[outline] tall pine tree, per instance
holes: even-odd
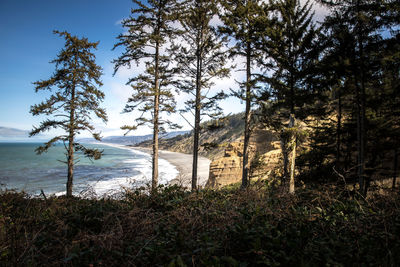
[[[50,62],[55,63],[56,69],[55,73],[47,80],[41,80],[34,83],[36,92],[40,90],[55,90],[53,94],[45,101],[39,104],[32,106],[30,112],[35,116],[43,114],[52,117],[41,123],[39,127],[35,127],[30,133],[30,137],[55,128],[61,128],[66,133],[55,137],[35,150],[39,154],[45,152],[57,142],[63,142],[66,149],[68,172],[66,187],[66,196],[71,197],[72,193],[75,158],[75,152],[79,151],[84,153],[86,157],[97,159],[101,158],[101,151],[94,149],[89,149],[76,142],[76,136],[82,131],[86,130],[90,131],[96,140],[100,140],[99,133],[94,132],[94,128],[90,121],[90,114],[92,113],[106,123],[107,117],[105,110],[99,106],[104,98],[104,93],[97,88],[103,85],[100,80],[102,73],[101,67],[95,64],[95,55],[90,51],[97,48],[98,42],[94,43],[89,42],[87,38],[79,38],[67,32],[62,32],[56,31],[53,33],[57,34],[65,39],[65,47],[59,53],[56,59]]]
[[[346,62],[343,66],[345,70],[343,79],[345,83],[345,89],[352,101],[353,112],[348,115],[356,126],[356,153],[357,157],[355,165],[361,195],[366,195],[371,176],[376,173],[379,168],[377,163],[385,161],[387,147],[396,143],[391,133],[396,132],[396,127],[388,127],[387,121],[395,121],[397,95],[393,89],[393,82],[398,81],[397,71],[392,72],[391,67],[396,68],[392,60],[396,61],[396,49],[393,45],[396,41],[396,28],[399,24],[398,16],[398,4],[391,0],[379,1],[362,0],[330,1],[321,1],[333,9],[331,13],[326,19],[324,24],[331,32],[330,38],[338,40],[341,38],[341,33],[346,32],[348,37],[342,43],[342,47],[346,48]],[[386,106],[392,106],[394,112],[386,110]],[[349,155],[353,154],[348,145],[347,149]]]
[[[232,55],[241,57],[245,59],[245,63],[246,81],[240,84],[241,91],[234,94],[245,101],[245,126],[244,135],[243,158],[242,189],[248,186],[249,169],[250,165],[249,158],[249,146],[251,131],[251,127],[252,107],[256,98],[256,80],[252,72],[260,55],[259,46],[261,21],[265,18],[261,1],[257,0],[223,0],[221,2],[224,9],[221,14],[221,19],[224,25],[219,28],[220,32],[232,38],[234,43],[232,50]]]
[[[179,89],[194,96],[194,99],[191,99],[186,102],[186,111],[194,111],[194,122],[193,129],[194,133],[193,150],[192,185],[192,190],[196,190],[198,181],[197,172],[198,155],[200,146],[201,120],[202,115],[212,119],[217,119],[222,117],[223,113],[221,109],[218,105],[218,101],[224,98],[225,94],[221,92],[210,96],[208,93],[213,85],[213,79],[227,77],[229,74],[229,69],[225,68],[227,59],[224,47],[225,39],[219,37],[215,28],[211,24],[212,20],[216,17],[218,11],[216,1],[212,0],[193,0],[185,2],[183,14],[180,17],[180,22],[183,28],[181,36],[183,42],[175,45],[175,58],[181,78],[179,82]]]
[[[305,107],[312,102],[312,91],[310,85],[309,80],[313,75],[313,70],[318,59],[317,38],[318,32],[313,23],[313,15],[309,1],[305,5],[301,5],[299,0],[282,0],[276,2],[277,18],[274,27],[269,30],[267,34],[269,39],[264,42],[264,49],[272,61],[267,63],[266,68],[272,68],[273,73],[270,77],[265,79],[269,85],[269,90],[268,94],[272,98],[271,105],[267,108],[273,110],[279,114],[276,121],[270,123],[276,127],[281,133],[281,140],[284,163],[283,167],[285,183],[289,183],[289,192],[294,194],[295,186],[295,164],[297,144],[297,136],[298,132],[296,119],[303,119],[308,115],[306,111]]]
[[[130,68],[132,63],[146,62],[146,74],[130,79],[127,84],[131,84],[134,92],[127,105],[126,112],[133,111],[136,106],[130,104],[133,102],[143,106],[141,110],[146,113],[151,113],[151,123],[153,130],[152,173],[152,190],[156,189],[158,182],[158,159],[160,123],[160,112],[164,111],[173,112],[174,110],[169,101],[173,101],[173,96],[169,89],[162,90],[161,85],[167,86],[169,79],[162,80],[164,76],[168,74],[166,59],[164,52],[166,44],[172,38],[176,31],[172,24],[174,23],[178,6],[176,0],[150,0],[146,3],[136,0],[132,0],[139,8],[132,9],[130,17],[122,21],[122,25],[128,31],[118,36],[119,42],[113,47],[116,48],[122,46],[126,49],[119,58],[114,60],[116,73],[121,67],[126,66]],[[121,127],[129,131],[134,130],[144,122],[150,121],[141,116],[139,124]]]

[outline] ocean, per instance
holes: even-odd
[[[90,196],[94,194],[98,196],[111,195],[120,192],[125,187],[141,186],[151,182],[151,156],[146,153],[134,150],[122,145],[86,144],[87,147],[95,147],[104,150],[104,154],[100,160],[92,161],[84,157],[80,154],[76,154],[77,160],[74,171],[73,192],[74,195]],[[24,191],[32,195],[39,195],[42,189],[46,195],[54,194],[59,195],[65,194],[67,177],[67,165],[60,161],[66,161],[64,144],[58,144],[42,155],[38,155],[33,151],[41,144],[37,143],[0,143],[0,188],[15,189],[18,191]],[[173,179],[178,175],[177,168],[164,159],[159,159],[159,180],[160,184],[164,184]]]

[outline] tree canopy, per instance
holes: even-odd
[[[67,186],[67,196],[72,196],[72,190],[74,162],[74,152],[79,151],[83,152],[85,156],[98,160],[101,156],[101,151],[97,149],[90,149],[76,142],[75,138],[80,132],[88,130],[96,140],[100,140],[100,133],[96,132],[91,120],[91,113],[105,122],[107,122],[107,117],[105,109],[100,107],[100,103],[104,100],[104,93],[98,87],[102,86],[100,79],[102,72],[102,68],[95,63],[95,55],[90,51],[97,48],[98,42],[95,43],[89,42],[87,38],[79,38],[67,32],[53,31],[65,39],[65,46],[51,63],[55,63],[56,71],[48,80],[41,80],[34,83],[36,92],[43,90],[55,91],[48,99],[38,104],[31,106],[31,114],[35,116],[44,115],[51,117],[44,121],[30,132],[30,137],[55,128],[59,128],[65,132],[65,134],[56,136],[43,145],[35,149],[38,154],[45,152],[52,146],[58,142],[63,142],[67,152],[68,177]]]

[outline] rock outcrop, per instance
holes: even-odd
[[[229,184],[236,183],[240,181],[242,176],[242,169],[243,163],[242,159],[243,143],[229,143],[225,150],[224,156],[211,162],[210,166],[210,170],[209,177],[206,187],[213,188],[219,188]]]
[[[260,155],[259,159],[260,163],[258,164],[259,168],[254,170],[253,171],[253,178],[256,179],[267,179],[271,177],[271,174],[276,173],[279,168],[279,163],[282,156],[282,152],[281,148],[280,143],[279,141],[275,141],[270,143],[270,150],[267,152]]]
[[[243,160],[242,159],[243,143],[235,142],[230,144],[225,148],[224,156],[211,162],[210,169],[209,178],[205,187],[212,188],[220,188],[227,185],[240,182],[242,177]],[[276,141],[269,144],[270,148],[268,152],[261,154],[258,159],[261,163],[260,170],[254,170],[253,176],[256,178],[267,178],[278,166],[281,155],[280,143]],[[255,146],[250,146],[250,159],[254,158],[255,151]]]
[[[282,152],[280,142],[278,141],[276,141],[271,143],[273,149],[262,155],[263,160],[264,168],[270,170],[272,170],[278,167],[279,160],[281,156]]]

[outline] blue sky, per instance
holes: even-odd
[[[96,56],[96,61],[103,69],[104,75],[102,79],[104,85],[102,89],[106,94],[104,105],[109,116],[109,123],[105,125],[96,120],[93,121],[97,129],[101,130],[104,136],[115,135],[123,135],[123,131],[119,130],[120,126],[131,123],[136,114],[120,114],[130,93],[130,88],[125,86],[125,82],[131,77],[139,72],[141,68],[135,69],[123,69],[113,77],[113,66],[111,61],[119,56],[121,49],[111,51],[116,41],[116,36],[123,31],[119,21],[129,16],[133,3],[129,0],[71,0],[67,1],[55,0],[0,0],[0,7],[0,63],[0,126],[28,130],[32,129],[32,125],[37,125],[46,117],[33,117],[29,112],[30,106],[44,100],[48,94],[44,92],[35,93],[32,82],[43,79],[48,79],[54,70],[54,65],[48,63],[57,56],[57,52],[64,46],[63,39],[53,34],[53,30],[67,31],[74,35],[87,37],[91,41],[100,41]],[[231,99],[220,104],[229,112],[239,112],[243,109],[239,101]],[[217,82],[218,90],[222,87],[227,90],[231,87],[235,87],[235,83],[232,79]],[[181,123],[185,130],[191,128],[176,114],[171,117],[177,122]],[[138,135],[150,133],[150,129],[142,128],[132,134]],[[187,97],[180,95],[177,99],[180,106]],[[242,75],[235,73],[235,78],[240,79]],[[49,132],[50,136],[59,132]]]
[[[105,100],[103,105],[106,109],[110,120],[106,126],[98,120],[93,121],[97,129],[102,131],[103,136],[120,135],[124,133],[119,127],[125,124],[131,124],[136,114],[120,114],[132,90],[125,84],[127,80],[140,72],[142,67],[131,69],[121,69],[114,77],[112,60],[118,57],[122,50],[118,49],[112,51],[117,35],[124,31],[119,22],[124,18],[128,17],[133,4],[131,0],[70,0],[66,1],[58,0],[0,0],[0,127],[7,127],[25,130],[31,130],[33,125],[37,125],[46,117],[33,117],[29,112],[30,106],[44,100],[50,94],[45,92],[35,93],[32,82],[43,79],[48,79],[54,71],[54,65],[48,63],[53,59],[64,45],[63,39],[53,34],[53,30],[67,31],[74,35],[87,37],[91,41],[100,41],[97,52],[95,50],[97,64],[102,66],[104,74],[102,78],[104,85],[102,89],[105,93]],[[244,79],[244,72],[233,71],[230,79],[216,81],[215,91],[237,88],[235,80],[240,81]],[[236,113],[244,110],[244,106],[236,99],[229,98],[220,104],[226,113]],[[169,117],[182,125],[184,130],[191,129],[177,113]],[[152,131],[148,128],[142,128],[131,134],[138,135],[147,134]],[[182,107],[187,95],[177,95],[178,107]],[[49,137],[61,132],[49,132]],[[86,132],[81,136],[88,136]],[[239,58],[236,63],[241,63]]]
[[[95,53],[97,57],[97,64],[102,66],[105,74],[102,79],[105,84],[103,89],[106,93],[106,100],[104,104],[108,109],[116,100],[110,88],[110,82],[124,82],[112,77],[112,65],[109,61],[118,56],[118,51],[111,51],[116,39],[114,38],[123,30],[118,22],[129,15],[132,4],[131,0],[120,0],[116,1],[106,0],[95,1],[85,0],[73,0],[65,1],[45,0],[30,1],[0,0],[0,34],[1,38],[0,47],[0,126],[10,127],[28,130],[32,128],[33,124],[37,125],[44,117],[36,118],[29,114],[30,105],[41,102],[45,97],[46,93],[35,93],[32,82],[49,78],[54,70],[54,65],[49,63],[64,45],[63,39],[53,34],[53,30],[66,30],[75,35],[88,37],[90,41],[100,41],[99,48]]]

